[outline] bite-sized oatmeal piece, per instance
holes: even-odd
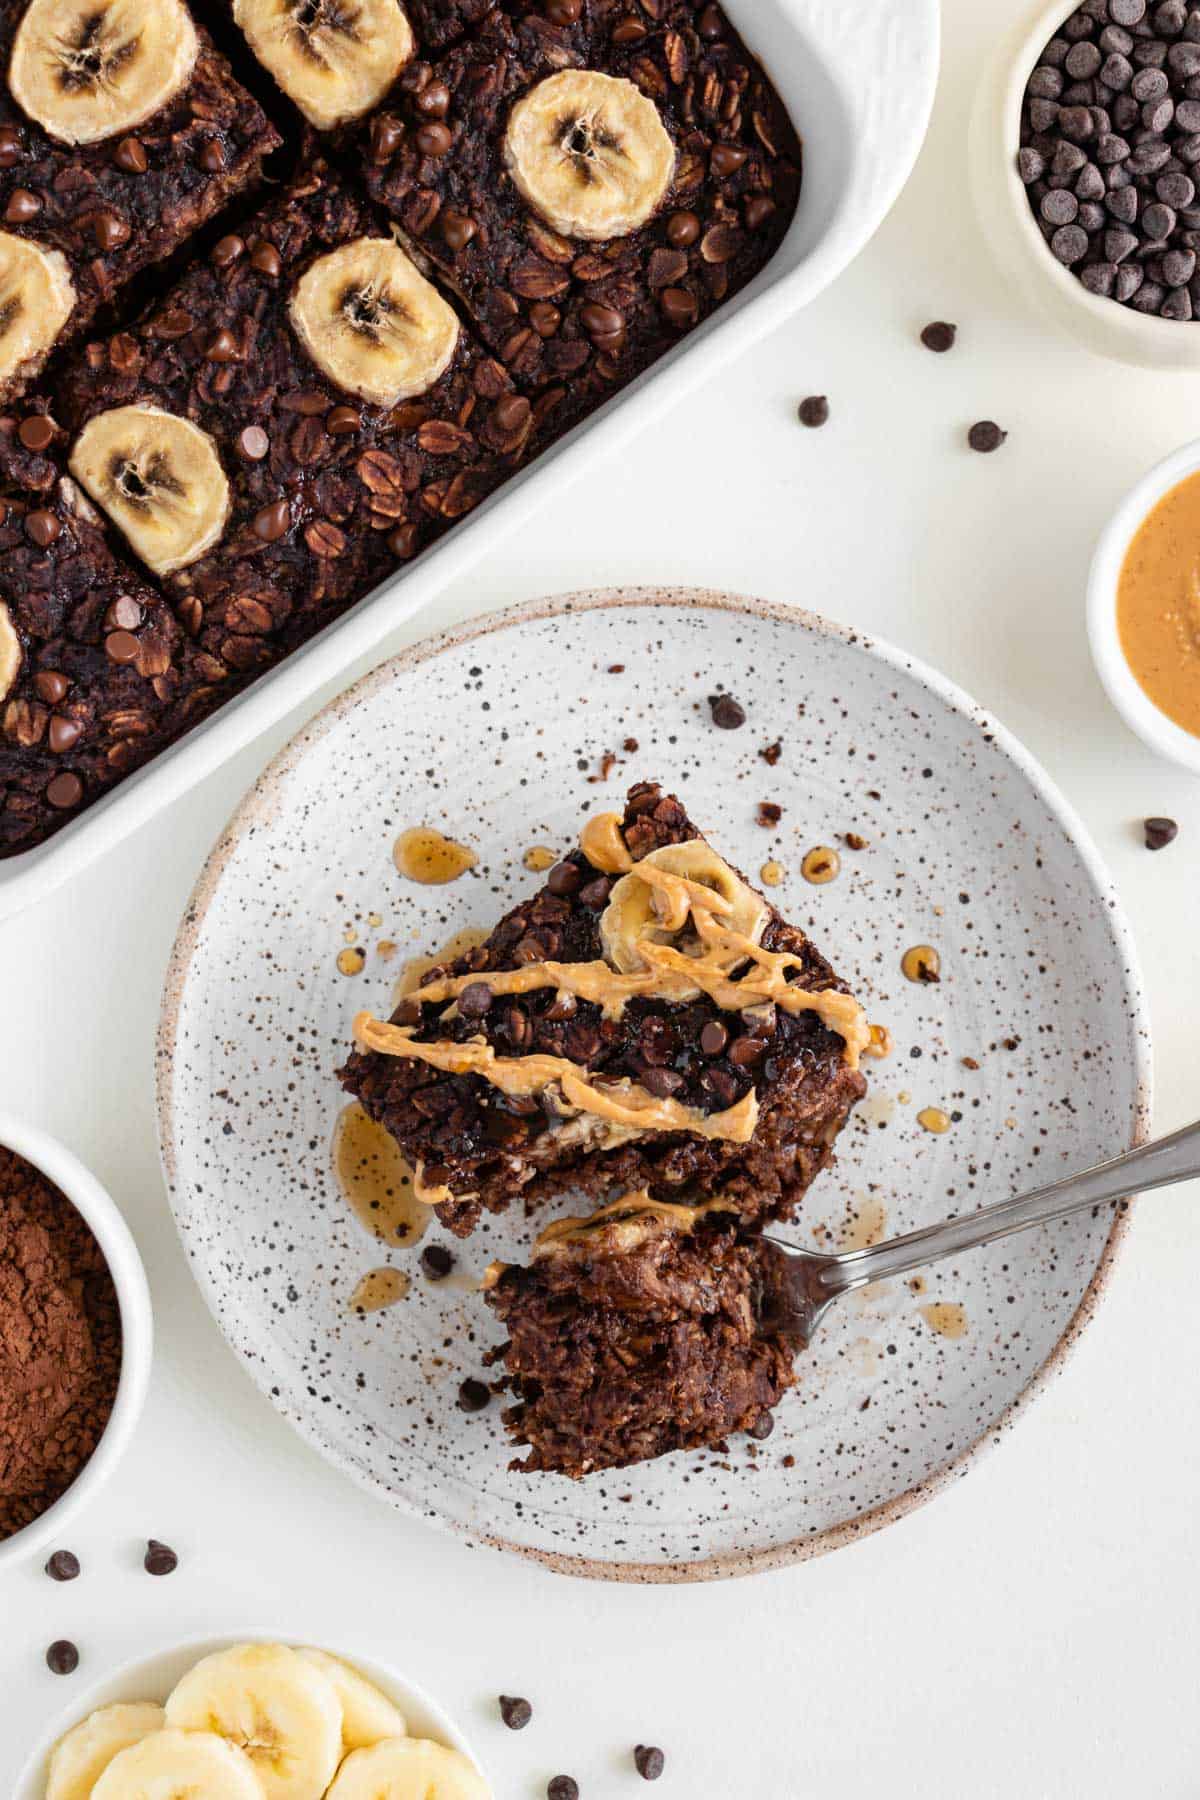
[[[35,490],[12,483],[7,436],[0,430],[0,857],[16,854],[41,842],[163,748],[216,703],[215,689],[206,682],[191,646],[161,597],[113,553],[97,515],[70,477],[58,477]]]
[[[571,1189],[597,1199],[643,1186],[659,1201],[698,1191],[722,1201],[747,1223],[790,1215],[823,1165],[852,1105],[866,1090],[858,1059],[872,1044],[864,1014],[817,950],[701,838],[679,801],[648,782],[631,788],[623,815],[599,814],[585,825],[580,847],[552,869],[542,890],[510,911],[483,945],[426,976],[386,1023],[365,1012],[355,1022],[356,1050],[341,1073],[342,1083],[393,1136],[416,1171],[416,1189],[451,1230],[466,1235],[484,1210],[503,1212],[520,1198],[532,1204]]]
[[[492,1359],[503,1362],[517,1403],[504,1413],[512,1438],[528,1452],[511,1466],[524,1472],[557,1472],[574,1478],[646,1460],[680,1449],[717,1445],[736,1430],[768,1435],[773,1407],[795,1380],[793,1360],[801,1345],[770,1327],[770,1249],[758,1238],[739,1233],[737,1219],[718,1202],[687,1206],[657,1204],[643,1192],[626,1195],[588,1217],[557,1220],[538,1236],[527,1267],[494,1265],[487,1277],[486,1299],[509,1335]]]
[[[491,11],[496,0],[406,0],[406,8],[414,28],[420,50],[430,54],[439,53],[471,31]],[[563,0],[548,0],[548,5],[563,4]],[[564,0],[568,8],[574,4],[576,0]]]
[[[139,270],[169,254],[234,195],[259,175],[263,158],[281,142],[265,116],[179,0],[13,0],[0,14],[0,403],[24,390],[56,346],[84,329],[97,309]]]
[[[365,146],[368,183],[405,235],[459,292],[482,334],[535,401],[539,416],[560,432],[633,377],[752,278],[776,251],[794,214],[800,186],[801,147],[777,93],[718,8],[677,5],[664,26],[594,0],[589,7],[498,8],[438,62],[414,61],[371,123]]]
[[[182,623],[213,660],[213,680],[273,663],[337,615],[495,488],[526,453],[532,413],[499,364],[460,325],[456,313],[399,248],[376,211],[322,164],[314,164],[238,235],[221,239],[152,312],[127,329],[90,345],[71,362],[58,386],[63,420],[72,432],[71,467],[148,566],[163,576]]]

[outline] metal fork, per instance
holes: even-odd
[[[765,1330],[789,1334],[808,1344],[831,1306],[842,1296],[869,1283],[904,1274],[918,1267],[1063,1217],[1200,1175],[1200,1120],[1168,1136],[1028,1193],[866,1248],[831,1254],[794,1247],[770,1236],[764,1240],[772,1252],[765,1282],[761,1318]]]

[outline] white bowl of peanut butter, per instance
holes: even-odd
[[[1200,774],[1200,439],[1180,448],[1145,475],[1118,507],[1096,546],[1088,581],[1088,633],[1095,666],[1110,699],[1129,727],[1155,752]]]

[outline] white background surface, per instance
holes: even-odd
[[[151,1399],[135,1449],[72,1539],[86,1575],[70,1587],[19,1569],[0,1588],[0,1777],[13,1774],[31,1738],[92,1676],[173,1637],[252,1624],[353,1643],[410,1671],[463,1721],[504,1800],[534,1800],[555,1771],[575,1773],[586,1800],[641,1794],[628,1751],[637,1740],[662,1743],[670,1761],[658,1794],[712,1800],[753,1795],[1190,1796],[1200,1793],[1195,1498],[1200,1472],[1200,1369],[1195,1351],[1197,1199],[1186,1189],[1144,1203],[1102,1311],[1066,1371],[993,1458],[911,1519],[831,1558],[746,1582],[675,1589],[582,1585],[468,1547],[384,1509],[335,1475],[278,1420],[227,1351],[188,1274],[165,1204],[155,1148],[150,1069],[160,981],[177,919],[210,842],[293,719],[40,909],[0,930],[0,1090],[7,1106],[65,1138],[118,1197],[141,1245],[155,1297],[160,1335]],[[934,127],[912,182],[873,244],[827,296],[673,413],[653,435],[596,471],[393,642],[535,594],[611,582],[688,581],[793,601],[869,628],[942,667],[1024,738],[1082,813],[1118,880],[1142,953],[1155,1029],[1159,1129],[1196,1115],[1197,891],[1200,845],[1196,782],[1143,752],[1106,705],[1087,660],[1082,593],[1092,542],[1116,497],[1153,461],[1200,430],[1200,381],[1102,364],[1054,335],[1002,290],[968,201],[963,146],[973,86],[1005,18],[990,0],[952,0]],[[151,1533],[176,1545],[182,1567],[168,1582],[143,1575],[140,1554]],[[1179,818],[1179,842],[1156,857],[1142,849],[1137,822],[1148,812]],[[963,448],[966,425],[983,415],[1008,428],[1008,444],[988,459]],[[61,1634],[79,1641],[82,1668],[69,1682],[45,1671],[43,1647]],[[536,1720],[517,1736],[495,1721],[497,1691],[529,1694]],[[959,347],[938,359],[916,343],[921,324],[939,316],[959,322]],[[818,433],[798,427],[794,406],[808,392],[829,394],[832,422]]]

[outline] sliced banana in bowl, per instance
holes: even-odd
[[[526,203],[557,232],[574,239],[604,240],[628,235],[646,222],[659,208],[671,187],[675,168],[675,146],[653,101],[631,81],[592,70],[566,69],[537,82],[512,108],[504,141],[505,162],[514,183]]]
[[[165,1715],[161,1706],[150,1702],[113,1703],[97,1709],[59,1740],[51,1755],[46,1786],[46,1800],[89,1800],[100,1777],[119,1753],[139,1743],[145,1738],[164,1729]]]
[[[90,1791],[91,1800],[263,1800],[264,1792],[250,1757],[215,1733],[164,1728],[116,1753]]]
[[[382,1739],[407,1735],[407,1726],[403,1714],[383,1692],[351,1665],[321,1649],[306,1646],[296,1653],[318,1669],[330,1683],[342,1704],[342,1739],[345,1752],[367,1747]]]
[[[234,16],[255,55],[315,128],[328,131],[373,109],[415,51],[414,35],[398,0],[234,0]]]
[[[310,358],[328,378],[345,391],[384,408],[427,391],[443,375],[453,359],[460,331],[457,314],[392,238],[368,236],[356,239],[317,259],[299,279],[290,303],[291,324]]]
[[[345,1759],[329,1792],[328,1800],[490,1800],[491,1790],[467,1758],[454,1750],[430,1740],[406,1738],[385,1740],[372,1747],[354,1752]]]
[[[69,467],[76,479],[125,536],[135,553],[156,575],[166,575],[198,559],[221,538],[230,510],[230,488],[213,438],[190,421],[149,405],[132,404],[97,414],[82,428],[70,452]]]
[[[51,137],[68,144],[88,145],[130,130],[157,114],[187,83],[199,54],[199,39],[183,0],[32,0],[16,30],[9,67],[9,88],[16,101]]]
[[[636,973],[647,966],[638,946],[644,942],[671,943],[687,953],[704,947],[695,929],[694,910],[710,917],[716,927],[758,944],[771,912],[768,906],[708,844],[698,839],[653,850],[614,884],[599,924],[605,958],[621,973]]]
[[[0,231],[0,386],[13,379],[33,376],[55,343],[75,307],[76,295],[67,260],[60,251],[39,244],[31,239]]]
[[[311,1663],[281,1644],[240,1644],[201,1659],[175,1687],[165,1703],[168,1724],[186,1732],[212,1731],[248,1756],[267,1800],[321,1800],[335,1775],[342,1755],[343,1706],[327,1677]]]

